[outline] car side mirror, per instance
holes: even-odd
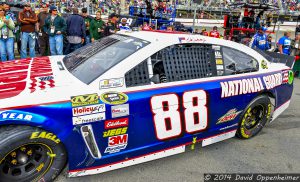
[[[150,79],[150,81],[156,84],[160,83],[160,81],[159,74],[157,74],[153,75]]]

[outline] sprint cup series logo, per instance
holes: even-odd
[[[107,93],[103,93],[100,97],[102,102],[103,101],[105,103],[113,105],[117,105],[125,103],[128,101],[128,96],[126,94],[119,92],[105,92]]]
[[[227,113],[220,118],[218,120],[217,124],[219,124],[234,120],[239,113],[241,113],[241,111],[236,111],[238,110],[234,108],[234,109],[229,110]]]

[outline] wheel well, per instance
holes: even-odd
[[[276,96],[274,95],[275,94],[269,91],[265,91],[260,94],[261,95],[267,95],[269,98],[271,102],[271,116],[272,116],[275,109],[276,103]],[[272,120],[273,119],[269,120],[272,121]]]

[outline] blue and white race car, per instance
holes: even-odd
[[[257,135],[267,123],[272,121],[289,106],[293,88],[293,73],[289,70],[293,63],[292,59],[283,57],[279,59],[237,43],[203,36],[177,33],[140,31],[142,32],[124,32],[106,37],[97,42],[86,46],[66,56],[45,57],[13,61],[1,63],[0,86],[0,181],[35,181],[39,180],[50,181],[57,177],[67,163],[70,177],[100,173],[164,157],[184,152],[189,144],[206,146],[236,136],[247,139]],[[274,63],[275,59],[285,63]]]

